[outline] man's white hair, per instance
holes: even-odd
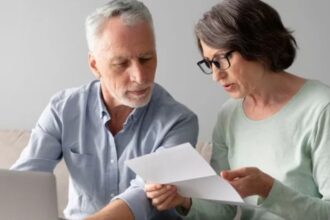
[[[148,22],[153,30],[153,23],[151,14],[147,7],[141,2],[136,0],[112,0],[106,4],[99,8],[98,8],[91,14],[86,18],[85,25],[88,48],[90,51],[94,51],[96,42],[99,36],[103,31],[104,26],[107,21],[113,17],[121,16],[125,24],[130,25],[134,25],[140,22]]]

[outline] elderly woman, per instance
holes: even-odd
[[[316,80],[306,79],[285,71],[294,61],[296,50],[296,42],[290,31],[284,27],[278,14],[272,7],[259,0],[224,0],[205,13],[202,19],[196,25],[195,32],[203,59],[197,63],[204,73],[211,74],[213,78],[232,98],[224,104],[220,111],[213,133],[213,153],[211,163],[214,169],[234,187],[242,197],[255,196],[258,208],[242,207],[242,219],[309,219],[330,219],[330,88]],[[155,206],[160,210],[176,207],[179,212],[188,219],[233,219],[236,211],[234,206],[196,199],[184,198],[177,194],[174,186],[155,184],[148,184],[145,188],[147,195]]]

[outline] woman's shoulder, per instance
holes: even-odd
[[[313,102],[321,103],[326,104],[330,103],[330,86],[318,80],[311,79],[307,79],[305,84],[302,90],[303,95],[305,99],[308,99]]]
[[[242,99],[237,99],[231,98],[227,100],[226,100],[220,109],[220,111],[229,111],[234,109],[240,106],[241,106],[242,102]]]
[[[218,117],[223,117],[228,118],[230,114],[231,115],[236,112],[240,112],[238,110],[241,108],[242,104],[242,99],[235,99],[231,98],[227,100],[226,100],[222,106],[221,107],[218,113]]]
[[[325,108],[329,108],[330,104],[330,87],[324,83],[317,80],[307,79],[305,83],[298,93],[295,96],[290,103],[287,108],[294,112],[297,116],[300,113],[304,115],[310,115],[315,117],[323,112]]]

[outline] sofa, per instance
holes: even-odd
[[[7,169],[16,161],[24,147],[25,147],[28,141],[30,136],[30,132],[25,130],[0,130],[0,169]],[[58,202],[59,214],[60,217],[63,217],[63,210],[66,206],[68,197],[68,173],[63,159],[56,168],[54,172],[56,177],[57,185]],[[208,162],[211,156],[211,144],[204,142],[206,143],[200,143],[197,145],[197,149]]]

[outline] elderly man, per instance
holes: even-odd
[[[30,141],[18,160],[11,168],[19,170],[31,170],[52,172],[57,163],[64,158],[70,174],[69,201],[64,213],[68,219],[139,219],[178,219],[172,211],[160,213],[153,209],[143,190],[144,182],[123,164],[126,160],[156,151],[161,148],[169,147],[186,142],[195,146],[198,132],[197,116],[184,106],[176,101],[160,86],[154,82],[157,60],[152,19],[150,13],[143,3],[135,0],[114,0],[98,9],[86,19],[86,29],[89,52],[89,65],[97,80],[81,87],[62,91],[54,96],[42,114],[32,132]]]

